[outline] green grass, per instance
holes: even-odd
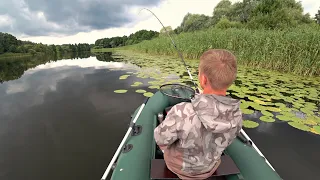
[[[218,49],[226,49],[232,51],[237,57],[239,64],[256,68],[263,68],[272,70],[306,76],[320,76],[320,30],[311,28],[309,29],[292,29],[283,31],[236,29],[228,29],[224,30],[212,28],[211,29],[187,33],[182,33],[173,37],[177,46],[182,52],[184,57],[188,59],[199,59],[199,58],[203,52],[211,48]],[[161,55],[177,56],[177,53],[168,37],[163,36],[149,41],[144,41],[138,44],[120,48],[123,49],[133,50],[139,52]],[[102,49],[93,51],[97,52],[111,51],[109,49]]]

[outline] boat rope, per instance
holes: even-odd
[[[141,106],[133,120],[130,126],[121,142],[115,154],[109,164],[106,170],[101,179],[101,180],[105,180],[107,177],[113,166],[113,165],[120,153],[120,152],[122,149],[133,128],[133,127],[135,124],[140,115],[146,104],[148,100],[148,97],[143,104]]]

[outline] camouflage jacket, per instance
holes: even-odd
[[[168,168],[176,174],[182,179],[204,179],[212,175],[220,162],[220,156],[227,146],[230,145],[233,140],[240,131],[242,126],[242,114],[239,106],[240,104],[239,100],[233,99],[229,97],[209,94],[201,94],[195,96],[191,103],[185,102],[180,103],[172,107],[165,119],[154,131],[154,137],[156,142],[164,151],[164,158]]]

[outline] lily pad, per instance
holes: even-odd
[[[154,94],[151,92],[147,92],[143,94],[144,96],[148,97],[152,97]]]
[[[316,134],[320,135],[320,126],[313,126],[313,129],[312,127],[311,132],[312,132]]]
[[[152,89],[159,89],[159,86],[150,86],[147,88]]]
[[[256,122],[249,120],[243,120],[243,126],[246,128],[255,128],[259,126],[260,125]]]
[[[275,122],[275,119],[273,117],[269,116],[261,116],[259,119],[264,122]]]
[[[255,99],[254,102],[258,104],[266,105],[267,103],[258,99]]]
[[[146,93],[146,91],[142,89],[139,89],[134,92],[141,93]]]
[[[287,116],[283,115],[278,115],[275,117],[282,121],[291,121],[292,117]]]
[[[260,112],[265,116],[269,116],[273,117],[273,114],[267,111],[264,110]]]
[[[294,122],[288,122],[289,125],[297,129],[305,131],[309,131],[312,129],[308,126],[300,123]]]
[[[249,114],[247,115],[252,114],[255,112],[253,110],[249,109],[245,109],[241,110],[243,114]]]
[[[123,75],[118,78],[121,80],[127,79],[127,78],[131,75]]]
[[[281,110],[281,109],[274,107],[267,107],[266,110],[268,110],[272,112],[280,112]]]
[[[118,90],[113,91],[116,93],[121,93],[119,94],[125,93],[129,90],[120,89]]]

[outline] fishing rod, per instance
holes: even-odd
[[[139,13],[144,9],[149,11],[151,13],[155,16],[160,23],[164,29],[166,33],[169,37],[173,45],[177,51],[180,57],[182,62],[185,67],[190,78],[196,89],[199,90],[198,87],[199,86],[195,83],[190,71],[186,63],[185,62],[185,61],[181,52],[177,47],[173,39],[170,34],[167,30],[166,28],[157,16],[150,10],[146,8],[144,8],[142,9],[141,9]]]

